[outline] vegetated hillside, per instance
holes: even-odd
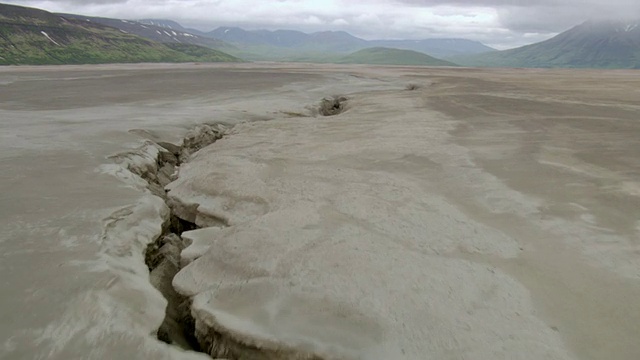
[[[177,43],[197,45],[215,49],[223,50],[232,46],[220,40],[209,37],[197,35],[181,29],[182,28],[179,24],[172,22],[181,28],[175,29],[166,26],[166,23],[161,23],[165,26],[152,25],[130,20],[94,17],[72,14],[57,14],[68,19],[72,18],[84,21],[91,22],[116,28],[124,32],[162,43]]]
[[[186,44],[182,49],[173,49],[163,44],[145,39],[105,25],[60,16],[38,9],[10,5],[0,4],[0,65],[25,64],[72,64],[146,62],[187,62],[196,61],[203,62],[238,61],[239,59],[219,51]]]
[[[363,49],[342,58],[337,62],[342,63],[367,64],[382,65],[407,65],[430,66],[457,66],[456,64],[429,56],[425,54],[416,51],[395,49],[379,47]]]
[[[478,42],[466,39],[425,39],[421,40],[375,40],[369,41],[369,45],[379,47],[383,47],[410,50],[421,52],[437,58],[445,58],[460,55],[466,55],[492,52],[497,50]]]
[[[640,68],[640,21],[629,22],[619,21],[588,21],[545,41],[514,49],[473,56],[451,58],[462,65],[479,66],[506,67],[544,67],[591,68]]]

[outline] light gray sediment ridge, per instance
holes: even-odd
[[[148,190],[163,200],[169,212],[161,233],[147,248],[144,259],[150,271],[150,281],[167,301],[164,320],[157,330],[158,339],[181,348],[225,359],[303,360],[405,357],[418,359],[426,349],[439,353],[436,343],[411,348],[403,342],[428,327],[440,327],[436,318],[407,296],[421,299],[438,289],[444,278],[461,279],[445,286],[460,294],[465,284],[481,281],[483,286],[499,288],[500,297],[516,297],[512,310],[498,305],[487,314],[466,311],[471,323],[532,313],[524,291],[511,279],[491,268],[462,259],[439,257],[439,253],[450,250],[448,244],[432,244],[433,249],[421,249],[387,240],[406,227],[419,239],[425,231],[452,232],[447,238],[474,241],[471,252],[494,252],[509,258],[519,251],[516,242],[467,218],[467,227],[451,223],[450,219],[465,217],[434,194],[415,194],[426,191],[407,179],[423,173],[404,175],[406,158],[413,169],[419,142],[409,141],[410,147],[397,148],[409,134],[417,139],[429,137],[433,143],[441,143],[443,134],[425,129],[421,118],[409,118],[399,134],[395,122],[372,122],[352,117],[352,113],[371,111],[361,105],[363,100],[336,96],[322,99],[318,107],[311,109],[311,117],[242,124],[230,131],[222,125],[199,125],[188,133],[179,145],[150,140],[154,159],[147,159],[144,166],[130,160],[128,169],[146,181]],[[401,173],[379,171],[381,163],[361,159],[354,168],[326,163],[326,157],[371,156],[374,151],[382,152],[373,158],[401,157],[402,164],[390,167]],[[389,134],[389,140],[361,138],[340,146],[331,145],[340,139],[335,130],[354,127],[369,134]],[[550,341],[554,334],[548,329],[540,336],[541,323],[531,315],[524,315],[526,330]],[[396,289],[387,289],[370,298],[361,294],[373,292],[377,282]],[[468,225],[487,233],[486,238],[472,237]],[[437,300],[452,298],[443,294],[424,303],[434,307]],[[554,343],[559,358],[566,358],[562,345]],[[349,278],[340,273],[351,267],[358,269]],[[342,193],[365,202],[363,206],[348,200]],[[429,204],[410,202],[410,197],[429,200]],[[379,197],[382,190],[395,194],[388,199]],[[451,309],[447,316],[454,317],[463,310]],[[437,213],[434,219],[428,217],[424,208]],[[400,110],[408,104],[397,101],[395,106]],[[231,133],[228,140],[209,146]],[[406,203],[398,203],[394,197],[405,199]],[[422,315],[416,320],[411,311]],[[525,342],[514,346],[529,347]],[[378,268],[390,271],[383,275]],[[405,294],[409,285],[413,292]]]
[[[164,224],[162,234],[149,244],[145,252],[145,262],[150,272],[150,281],[154,287],[160,291],[168,303],[164,320],[157,332],[158,339],[169,344],[177,346],[185,350],[204,352],[215,358],[222,357],[233,359],[241,358],[238,354],[249,354],[252,359],[267,359],[274,358],[269,354],[263,354],[259,348],[241,344],[222,332],[205,326],[194,319],[191,310],[191,299],[178,293],[172,285],[172,280],[182,267],[180,259],[181,252],[189,245],[189,241],[182,238],[182,232],[200,228],[195,222],[197,203],[191,206],[178,203],[173,199],[168,198],[164,187],[174,180],[178,169],[192,154],[222,138],[227,129],[220,124],[210,125],[204,124],[196,127],[187,133],[181,144],[174,144],[166,142],[158,142],[154,144],[158,149],[155,166],[129,166],[128,169],[142,178],[148,183],[148,189],[155,195],[162,198],[170,209],[169,221]],[[277,358],[282,358],[279,354]]]
[[[157,333],[158,339],[169,344],[175,345],[185,350],[200,351],[200,346],[195,336],[195,324],[190,309],[190,300],[176,292],[171,283],[172,279],[180,269],[180,253],[187,245],[181,235],[183,231],[191,230],[197,228],[194,223],[176,216],[169,205],[170,212],[162,227],[162,233],[147,246],[144,256],[145,262],[149,269],[149,279],[151,283],[163,296],[167,302],[165,317]],[[148,141],[144,146],[129,153],[119,154],[111,158],[123,166],[146,182],[146,188],[154,195],[162,199],[169,204],[164,187],[175,179],[179,166],[188,159],[190,155],[201,148],[214,142],[223,136],[225,129],[222,125],[200,125],[187,133],[181,144]],[[139,157],[155,156],[154,161],[136,161]],[[158,151],[144,151],[150,147]]]
[[[220,326],[215,326],[210,319],[194,317],[192,306],[192,299],[177,292],[172,283],[174,277],[186,264],[181,252],[192,243],[190,239],[181,237],[183,232],[208,227],[225,227],[229,225],[222,219],[197,213],[198,204],[185,204],[167,195],[166,186],[176,179],[178,167],[189,161],[190,156],[202,148],[215,142],[223,137],[229,129],[221,124],[202,124],[189,131],[180,144],[151,141],[130,154],[120,154],[112,158],[148,183],[146,188],[154,195],[163,199],[170,211],[168,218],[163,225],[162,233],[147,246],[144,256],[145,262],[149,269],[149,281],[168,300],[165,317],[156,334],[159,340],[187,351],[203,352],[214,358],[235,359],[265,359],[320,360],[320,357],[312,353],[283,347],[279,345],[254,342],[247,338],[243,339],[241,334],[234,334]],[[336,115],[344,110],[345,97],[329,97],[322,100],[318,111],[321,116]],[[150,146],[157,149],[155,162],[140,162],[132,159],[140,156],[144,148]],[[328,105],[332,109],[325,111]]]
[[[146,253],[152,281],[169,302],[164,323],[157,322],[159,339],[221,359],[406,359],[465,357],[480,359],[520,355],[524,358],[578,359],[605,352],[601,347],[583,348],[593,333],[624,346],[619,354],[636,352],[629,336],[610,336],[593,326],[582,327],[583,314],[597,314],[590,305],[615,309],[607,289],[633,294],[635,290],[599,269],[614,258],[620,274],[630,277],[634,261],[618,247],[594,257],[593,242],[609,239],[623,243],[628,239],[595,226],[588,201],[578,207],[572,197],[561,202],[521,188],[526,185],[589,183],[591,167],[577,174],[565,172],[582,164],[558,151],[553,142],[541,144],[532,157],[505,151],[521,145],[501,136],[466,127],[479,122],[460,118],[466,102],[447,107],[436,94],[451,91],[433,86],[407,91],[403,88],[357,93],[345,103],[341,97],[327,98],[307,116],[289,115],[271,120],[236,124],[232,131],[209,125],[192,130],[180,145],[154,143],[145,167],[130,170],[146,180],[147,186],[167,212],[164,229]],[[553,174],[533,184],[511,181],[503,172],[515,166],[527,174],[535,169]],[[591,296],[573,301],[551,298],[544,286],[553,286],[554,293],[570,295],[573,284],[583,284]],[[552,211],[561,205],[586,214],[582,217],[561,216]],[[584,306],[567,320],[556,314],[566,306]],[[552,131],[543,127],[541,131],[511,130],[527,139]],[[521,119],[507,108],[500,117]],[[628,330],[638,326],[619,317]],[[206,146],[227,133],[227,137],[212,146]],[[592,193],[575,192],[580,199]],[[484,127],[496,126],[493,117]],[[578,246],[574,239],[589,243]]]
[[[3,275],[3,294],[0,298],[0,359],[123,359],[186,360],[312,357],[346,360],[431,359],[639,359],[640,349],[640,256],[640,173],[639,72],[628,71],[426,68],[254,63],[223,66],[202,64],[110,65],[0,69],[2,142],[0,268]],[[198,139],[222,129],[210,146]],[[206,125],[198,132],[194,127],[214,121],[231,126]],[[349,94],[347,104],[337,98],[324,95]]]

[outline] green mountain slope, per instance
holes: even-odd
[[[441,59],[445,59],[452,56],[477,54],[496,50],[479,42],[466,39],[446,38],[436,38],[434,39],[410,40],[373,40],[368,42],[371,47],[383,47],[400,49],[417,51]]]
[[[233,46],[220,40],[191,33],[185,30],[175,30],[171,28],[158,26],[130,20],[96,17],[92,17],[80,15],[60,13],[59,15],[65,18],[95,23],[115,28],[121,30],[125,33],[131,34],[157,42],[164,43],[177,43],[197,45],[223,51],[226,48],[232,48]],[[178,26],[181,25],[174,23]]]
[[[374,47],[361,50],[344,57],[337,61],[339,63],[365,64],[380,65],[406,65],[429,66],[457,66],[456,64],[435,58],[425,54],[409,50],[404,50],[380,47]]]
[[[640,22],[602,21],[588,21],[556,36],[551,39],[538,43],[514,49],[469,56],[450,58],[461,65],[475,66],[506,67],[539,67],[543,68],[556,67],[579,68],[640,68]]]
[[[222,52],[193,45],[177,46],[172,47],[125,33],[115,28],[76,19],[70,19],[41,10],[11,5],[0,4],[0,65],[27,64],[79,64],[102,63],[159,62],[199,62],[238,61],[240,60]]]

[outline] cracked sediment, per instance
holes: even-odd
[[[149,281],[160,292],[167,302],[164,319],[157,332],[158,339],[186,350],[200,351],[200,346],[196,337],[195,322],[191,313],[191,299],[176,292],[172,285],[172,280],[181,268],[181,252],[190,244],[181,237],[183,232],[199,228],[193,221],[175,216],[175,203],[169,200],[163,187],[176,179],[177,169],[195,152],[221,138],[226,130],[223,125],[215,125],[198,125],[185,136],[181,145],[177,145],[165,142],[148,142],[140,148],[136,150],[111,156],[110,159],[133,174],[138,176],[150,193],[162,199],[169,210],[159,236],[147,246],[144,255],[144,260],[149,270]],[[116,171],[123,180],[136,186],[143,186],[134,178]]]
[[[144,260],[149,270],[149,281],[160,292],[167,302],[164,319],[157,331],[157,339],[185,350],[203,352],[214,358],[241,359],[266,359],[318,360],[322,359],[310,351],[303,351],[272,342],[255,340],[230,330],[210,319],[209,315],[193,308],[193,297],[176,291],[172,283],[176,275],[185,266],[203,254],[197,252],[197,246],[192,246],[188,252],[183,251],[191,245],[193,235],[183,238],[183,233],[203,228],[212,229],[223,229],[242,221],[265,214],[268,210],[268,204],[258,196],[228,197],[221,192],[216,196],[245,215],[235,217],[226,212],[207,208],[196,202],[182,202],[179,196],[170,196],[166,187],[177,179],[178,170],[188,162],[193,154],[222,138],[228,129],[219,124],[210,125],[202,124],[187,133],[180,144],[151,140],[138,150],[112,156],[111,160],[140,178],[144,184],[126,175],[119,175],[125,182],[144,187],[152,194],[162,199],[169,211],[160,235],[148,245],[144,254]],[[310,113],[325,116],[335,116],[345,111],[346,96],[324,98]],[[146,131],[135,131],[141,135],[146,137]]]
[[[223,228],[229,226],[228,220],[211,215],[202,214],[198,210],[199,204],[183,204],[174,198],[167,196],[164,187],[174,180],[177,169],[186,162],[192,154],[222,138],[226,129],[219,126],[200,125],[188,133],[181,146],[168,143],[158,143],[157,165],[138,168],[132,165],[128,168],[147,182],[149,191],[163,199],[170,210],[169,220],[164,224],[162,234],[156,240],[149,244],[145,252],[145,262],[150,272],[150,281],[155,288],[159,290],[167,302],[165,318],[157,332],[158,339],[169,344],[177,346],[185,350],[203,352],[214,358],[269,360],[283,359],[300,360],[321,360],[321,358],[309,352],[303,352],[273,344],[257,344],[248,339],[239,342],[242,335],[225,332],[224,327],[208,324],[206,315],[199,319],[194,318],[193,299],[177,292],[172,283],[173,279],[186,263],[182,251],[191,244],[190,238],[182,238],[182,233],[203,228]]]
[[[239,359],[244,350],[224,342],[230,338],[261,351],[282,347],[312,351],[326,359],[450,359],[638,359],[640,326],[639,247],[640,225],[638,88],[640,79],[638,72],[598,70],[453,69],[288,64],[192,65],[140,65],[0,69],[2,134],[2,203],[0,250],[3,290],[0,300],[0,358],[57,359],[112,358],[207,360],[212,352]],[[236,125],[229,136],[189,157],[188,163],[180,159],[182,137],[193,125],[210,119]],[[334,116],[320,117],[319,100],[326,94],[350,94],[344,111]],[[113,157],[115,164],[104,159],[141,138],[150,140],[138,149]],[[149,252],[153,282],[169,296],[153,287],[144,256],[148,244],[158,242]],[[184,219],[205,229],[171,220],[171,213]],[[199,323],[187,326],[182,314],[199,319]],[[176,293],[193,301],[173,301]],[[148,129],[125,132],[130,127]]]
[[[164,320],[157,332],[158,339],[169,344],[178,346],[185,350],[200,351],[201,347],[196,336],[195,321],[191,314],[191,300],[175,291],[172,285],[172,280],[181,268],[181,252],[189,245],[181,236],[184,231],[194,230],[198,228],[196,224],[176,216],[171,203],[167,198],[164,187],[174,180],[177,170],[190,155],[205,146],[212,144],[223,136],[225,129],[219,125],[199,125],[186,135],[181,146],[164,142],[156,144],[160,147],[157,158],[156,173],[147,169],[139,174],[148,184],[148,189],[155,195],[164,199],[170,210],[169,220],[163,227],[162,235],[149,245],[145,252],[145,262],[150,272],[150,281],[162,294],[168,303]]]
[[[545,315],[533,300],[545,279],[520,276],[521,268],[537,263],[536,274],[553,266],[540,267],[550,256],[543,251],[558,252],[558,244],[544,242],[553,236],[560,238],[584,234],[587,240],[602,238],[602,234],[558,216],[531,223],[549,200],[508,186],[499,172],[475,158],[470,146],[453,141],[460,131],[460,123],[430,109],[406,113],[427,89],[409,92],[400,91],[349,100],[349,109],[328,99],[321,104],[338,113],[328,117],[286,119],[238,125],[232,140],[204,148],[187,163],[178,155],[181,176],[162,187],[170,192],[162,194],[173,215],[188,223],[189,231],[170,230],[150,253],[173,253],[173,285],[166,295],[179,294],[172,308],[188,303],[190,311],[168,315],[159,337],[173,343],[189,341],[169,338],[171,326],[187,333],[200,350],[214,357],[261,359],[376,358],[421,358],[426,353],[440,358],[455,352],[482,359],[493,357],[495,346],[501,345],[505,354],[528,354],[533,358],[575,359],[565,340],[570,331]],[[585,279],[597,279],[593,269],[567,253],[553,264],[571,285],[583,281],[565,266],[572,263]]]

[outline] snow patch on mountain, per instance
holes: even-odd
[[[40,31],[42,35],[46,36],[45,37],[56,45],[60,46],[60,44],[58,43],[49,36],[46,32],[42,31]]]

